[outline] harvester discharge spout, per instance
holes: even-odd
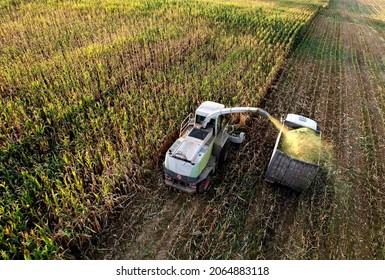
[[[261,116],[266,118],[270,118],[271,116],[268,112],[262,109],[258,108],[257,109],[257,113]]]
[[[268,118],[270,117],[270,114],[264,110],[260,108],[252,107],[233,107],[231,108],[224,108],[211,113],[212,114],[207,115],[202,124],[202,127],[205,128],[208,123],[209,123],[211,119],[216,118],[221,115],[227,114],[240,113],[256,113],[263,117]]]

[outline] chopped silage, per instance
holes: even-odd
[[[313,130],[309,128],[304,127],[302,128],[294,129],[286,131],[282,135],[279,147],[280,150],[289,155],[295,158],[305,162],[324,165],[330,163],[331,157],[330,146],[322,141],[319,135]]]

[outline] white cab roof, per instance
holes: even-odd
[[[201,116],[205,117],[211,113],[218,110],[225,108],[225,105],[215,102],[209,101],[205,101],[197,108],[196,113],[197,114]]]

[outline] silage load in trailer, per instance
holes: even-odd
[[[283,133],[279,146],[280,150],[289,155],[297,159],[308,163],[317,164],[323,164],[329,161],[330,157],[330,153],[326,144],[322,141],[320,136],[313,130],[306,127],[294,129],[288,131],[287,133]]]

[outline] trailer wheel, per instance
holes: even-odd
[[[229,151],[230,144],[231,143],[227,140],[220,153],[218,162],[219,164],[223,164],[227,160]]]

